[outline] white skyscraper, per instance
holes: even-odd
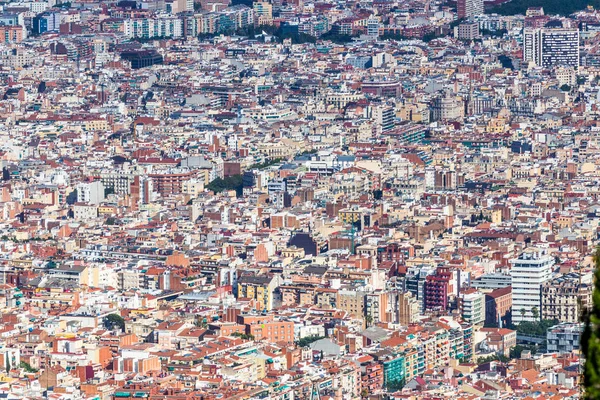
[[[555,259],[542,249],[527,249],[516,258],[510,260],[511,265],[512,287],[512,318],[513,322],[527,321],[533,321],[539,318],[541,311],[541,289],[543,284],[551,279],[552,269]]]
[[[548,68],[558,66],[578,68],[580,64],[580,38],[578,28],[525,28],[523,32],[523,56],[526,63],[533,62],[535,65]]]

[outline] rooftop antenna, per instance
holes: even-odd
[[[354,254],[355,246],[355,234],[356,232],[354,222],[353,223],[352,221],[350,230],[343,231],[343,233],[349,233],[351,236],[351,250],[350,248],[351,254]]]

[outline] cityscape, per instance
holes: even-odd
[[[600,0],[157,0],[1,0],[0,17],[0,399],[103,400],[400,400],[600,399],[600,237]]]

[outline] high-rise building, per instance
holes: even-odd
[[[408,272],[406,280],[406,289],[411,293],[413,297],[417,299],[419,312],[425,312],[425,284],[427,276],[431,275],[435,273],[435,268],[430,266],[423,266],[425,267],[417,268],[411,267]]]
[[[425,309],[429,311],[443,311],[447,310],[450,301],[450,297],[453,292],[452,279],[452,273],[449,268],[445,267],[438,267],[436,274],[427,276],[424,287],[425,297]]]
[[[394,319],[391,313],[391,305],[389,301],[390,293],[383,291],[376,291],[376,292],[365,294],[365,316],[369,325],[379,322],[392,322]]]
[[[385,105],[380,105],[373,108],[373,118],[381,132],[387,132],[391,130],[395,127],[395,120],[394,122],[395,114],[395,110],[393,107]]]
[[[542,285],[551,279],[552,267],[554,264],[554,258],[541,249],[532,248],[527,249],[516,258],[510,260],[511,265],[512,287],[512,316],[513,322],[528,321],[533,321],[538,320],[541,314],[541,299]]]
[[[485,295],[481,292],[474,288],[469,288],[460,292],[459,297],[459,306],[462,318],[466,321],[474,325],[482,325],[485,321],[485,314],[486,310],[485,303]]]
[[[420,313],[419,307],[419,303],[416,298],[409,291],[404,293],[399,293],[397,296],[397,322],[405,326],[412,324],[417,322]]]
[[[457,10],[459,19],[472,17],[480,15],[484,13],[484,0],[457,0]]]
[[[558,66],[578,68],[580,64],[580,40],[578,28],[525,28],[523,34],[523,51],[524,61],[528,63],[532,62],[534,65],[544,67],[553,67]]]

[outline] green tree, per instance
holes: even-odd
[[[252,335],[239,332],[235,332],[231,334],[231,336],[236,337],[238,337],[245,340],[254,340],[255,337]]]
[[[479,365],[490,362],[494,361],[507,362],[511,359],[501,354],[493,354],[484,357],[480,357],[476,360]]]
[[[538,320],[534,321],[524,321],[520,322],[516,329],[518,333],[530,336],[534,336],[545,337],[547,333],[547,330],[553,326],[557,325],[560,322],[556,320]]]
[[[422,40],[425,42],[429,42],[433,40],[443,36],[444,35],[440,35],[434,31],[430,32],[429,32],[424,35],[423,34]]]
[[[38,372],[38,369],[33,368],[30,364],[24,361],[21,361],[19,365],[19,367],[24,369],[26,372],[33,373]]]
[[[110,314],[104,318],[104,325],[107,329],[111,330],[115,328],[115,327],[119,327],[122,331],[125,331],[125,321],[120,315],[116,314]]]
[[[534,306],[531,311],[533,316],[535,320],[537,320],[539,316],[539,312],[537,307]]]
[[[383,193],[382,190],[378,189],[377,189],[373,191],[373,197],[375,200],[379,200],[383,197]]]
[[[343,44],[351,42],[356,36],[347,35],[339,34],[335,33],[331,30],[320,37],[321,40],[329,40],[335,43],[339,44]]]
[[[238,197],[242,196],[243,190],[243,179],[241,175],[233,175],[223,179],[217,178],[211,182],[206,186],[207,189],[218,193],[228,190],[235,190]]]
[[[263,161],[265,162],[253,164],[248,167],[248,170],[257,169],[263,169],[268,167],[274,165],[281,163],[283,160],[283,158],[274,158],[274,159]]]
[[[6,371],[9,372],[10,372],[12,368],[10,362],[10,361],[7,357],[6,366]]]
[[[510,358],[513,359],[520,358],[522,351],[526,350],[530,350],[532,355],[536,354],[538,352],[538,348],[537,345],[516,345],[510,349]]]
[[[480,29],[480,35],[483,36],[502,37],[506,34],[509,32],[505,29],[498,29],[493,31],[486,29]]]
[[[565,84],[563,84],[560,88],[561,91],[565,92],[569,92],[571,89],[571,87],[569,85]]]
[[[557,0],[513,0],[493,8],[488,12],[503,15],[512,15],[519,14],[524,15],[529,7],[543,7],[546,15],[551,15],[558,14],[567,16],[579,10],[583,10],[589,5],[597,9],[600,5],[600,0],[573,0],[569,1]]]
[[[67,204],[71,205],[75,203],[77,200],[78,192],[77,194],[77,189],[74,190],[68,194],[66,200]]]
[[[587,310],[584,315],[585,328],[582,335],[581,348],[586,361],[584,366],[583,377],[584,399],[600,399],[600,250],[597,249],[594,258],[595,265],[594,280],[594,287],[591,310]]]
[[[310,344],[316,341],[324,338],[323,336],[313,335],[309,336],[307,336],[303,338],[300,339],[296,342],[299,347],[306,347]]]
[[[526,309],[525,308],[521,308],[520,311],[520,313],[522,317],[523,319],[526,313]]]

